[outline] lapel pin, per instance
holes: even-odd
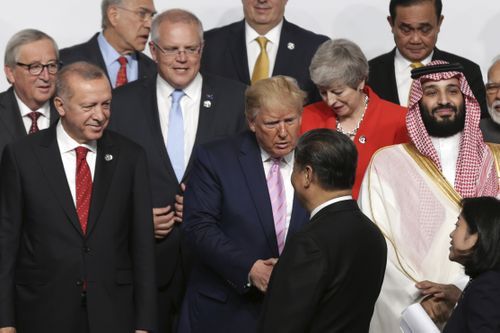
[[[359,137],[359,141],[361,144],[365,144],[366,142],[366,137],[363,135]]]
[[[207,100],[203,101],[203,106],[206,108],[210,108],[211,106],[212,105],[210,100]]]
[[[104,157],[105,161],[108,162],[112,160],[113,160],[113,156],[110,154],[106,154]]]
[[[296,45],[292,42],[290,42],[287,44],[287,48],[290,50],[294,50],[295,46]]]

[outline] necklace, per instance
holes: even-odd
[[[357,124],[355,128],[351,131],[345,131],[342,127],[341,125],[338,116],[336,119],[336,130],[341,133],[348,136],[348,137],[352,139],[356,134],[359,129],[361,123],[363,119],[367,109],[369,100],[368,96],[365,93],[364,104],[364,109],[360,119]]]

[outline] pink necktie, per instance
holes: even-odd
[[[273,164],[272,165],[267,176],[267,184],[272,207],[275,229],[279,252],[281,254],[285,243],[286,225],[286,195],[283,180],[280,169],[281,159],[272,159]]]
[[[77,164],[76,173],[76,204],[77,212],[82,230],[84,234],[86,233],[88,218],[91,197],[92,191],[92,181],[90,169],[88,164],[86,160],[86,156],[89,150],[85,147],[80,146],[75,149],[76,151],[76,160]]]

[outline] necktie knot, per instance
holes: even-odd
[[[179,103],[181,99],[185,94],[183,90],[182,90],[177,89],[173,91],[171,95],[172,99],[172,103]]]
[[[36,111],[33,111],[27,114],[30,119],[34,122],[36,122],[41,115],[41,113]]]
[[[268,39],[266,37],[260,36],[256,38],[256,40],[258,43],[261,49],[262,50],[266,50],[267,45],[268,41]]]
[[[125,56],[121,56],[118,59],[119,64],[120,62],[120,66],[124,66],[127,65],[128,61],[126,57]]]
[[[88,148],[82,146],[78,146],[80,147],[75,148],[77,161],[80,161],[86,159],[86,156],[88,152]]]
[[[425,66],[420,62],[412,62],[410,65],[411,68],[414,69],[419,68]]]

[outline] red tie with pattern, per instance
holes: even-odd
[[[118,72],[116,81],[115,86],[115,87],[119,87],[127,83],[128,83],[127,76],[126,66],[128,61],[126,57],[122,56],[121,55],[118,59],[119,64],[120,62],[120,67]]]
[[[41,114],[40,112],[33,111],[27,114],[29,118],[30,118],[32,122],[28,134],[31,134],[39,131],[39,129],[37,123],[38,118],[42,115]]]
[[[79,146],[79,147],[75,148],[76,154],[76,160],[77,164],[76,173],[76,206],[77,212],[82,230],[84,234],[86,233],[88,218],[91,197],[92,191],[92,180],[90,170],[86,160],[86,156],[88,152],[88,148]]]

